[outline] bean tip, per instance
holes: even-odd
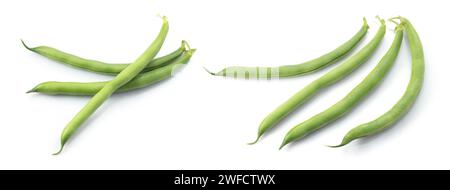
[[[259,140],[261,136],[260,135],[256,138],[257,139],[252,142],[247,143],[248,145],[252,145],[256,144]]]
[[[397,25],[397,26],[401,24],[400,23],[396,21],[392,18],[389,18],[388,21],[393,23]]]
[[[389,20],[394,19],[401,19],[403,17],[399,16],[397,16],[389,18]]]
[[[344,146],[344,144],[341,144],[337,145],[324,145],[330,148],[336,148]]]
[[[352,139],[344,138],[340,144],[336,145],[326,145],[327,147],[332,148],[336,148],[341,147],[345,145],[346,145],[352,141]]]
[[[186,51],[190,51],[191,49],[190,45],[189,44],[186,40],[182,40],[182,45],[185,50]]]
[[[368,26],[367,20],[366,17],[363,17],[363,25]]]
[[[61,145],[60,149],[56,152],[51,155],[58,155],[62,152],[64,145]]]
[[[35,51],[33,49],[26,45],[26,44],[23,39],[20,39],[23,46],[27,49],[31,51]]]
[[[285,142],[284,142],[280,145],[279,150],[280,150],[285,146],[288,144]]]
[[[385,25],[385,20],[381,18],[381,17],[377,15],[376,17],[382,25]]]
[[[216,76],[216,73],[210,71],[205,67],[203,67],[204,70],[210,74],[214,76]]]
[[[37,86],[25,92],[28,93],[26,94],[36,92],[37,88]]]
[[[197,49],[193,48],[195,49],[191,49],[186,53],[190,54],[188,55],[191,56],[195,53]]]
[[[158,13],[157,16],[161,18],[161,20],[162,18],[164,22],[167,22],[167,17],[162,15]]]

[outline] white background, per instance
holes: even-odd
[[[57,0],[18,0],[0,2],[1,27],[0,32],[1,80],[0,107],[0,169],[450,169],[450,129],[448,122],[450,68],[448,47],[450,30],[448,23],[449,14],[447,1],[395,1],[389,0],[367,1],[287,1],[237,0],[211,1],[203,0],[179,1]],[[346,132],[359,124],[372,120],[389,109],[402,95],[409,79],[411,62],[407,43],[404,43],[396,63],[381,85],[347,116],[302,140],[280,151],[278,148],[285,134],[290,128],[330,106],[341,98],[368,74],[389,47],[394,35],[392,24],[388,24],[388,29],[383,42],[370,60],[344,80],[325,90],[267,134],[254,146],[245,145],[255,138],[259,122],[278,105],[309,83],[337,65],[308,76],[276,81],[236,80],[210,76],[203,70],[202,65],[214,71],[230,65],[255,66],[274,66],[299,63],[324,54],[349,39],[361,27],[362,17],[366,16],[371,28],[358,50],[371,39],[378,27],[376,15],[386,18],[399,15],[409,18],[416,28],[422,40],[426,57],[426,76],[423,90],[410,113],[392,128],[379,135],[354,142],[343,148],[331,149],[323,145],[338,143]],[[23,48],[19,39],[24,39],[30,46],[47,45],[84,57],[110,62],[131,62],[149,45],[156,35],[161,25],[158,13],[169,17],[170,31],[160,55],[167,53],[177,48],[181,40],[185,39],[198,50],[187,67],[173,78],[149,88],[113,96],[96,112],[67,145],[65,150],[58,156],[50,155],[59,148],[59,136],[65,125],[88,101],[88,97],[59,97],[24,93],[42,81],[92,81],[109,80],[109,77],[74,69],[46,59]]]

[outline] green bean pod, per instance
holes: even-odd
[[[58,154],[62,151],[65,144],[79,127],[100,107],[114,92],[137,76],[157,54],[163,44],[169,30],[169,26],[166,17],[162,17],[163,21],[163,24],[159,33],[157,37],[141,56],[123,70],[112,80],[106,83],[103,88],[94,95],[88,102],[75,116],[67,125],[64,129],[61,135],[61,146],[58,152],[54,154]]]
[[[363,20],[363,25],[359,31],[350,39],[332,51],[319,57],[309,61],[300,64],[279,66],[280,67],[244,67],[238,66],[228,67],[216,73],[211,72],[206,69],[205,70],[211,74],[217,76],[231,77],[238,78],[255,78],[262,79],[279,78],[283,78],[297,76],[306,74],[314,72],[326,67],[330,65],[338,60],[351,51],[363,38],[367,32],[369,27],[365,18]]]
[[[116,75],[126,68],[130,64],[107,63],[95,60],[87,59],[76,56],[51,47],[45,46],[40,46],[31,48],[26,45],[24,41],[22,41],[23,46],[31,51],[43,56],[49,59],[74,67],[82,69],[88,71],[99,73],[99,74]],[[171,61],[175,59],[181,55],[186,49],[189,46],[186,41],[182,41],[181,46],[176,50],[164,56],[151,60],[147,65],[143,72],[149,71],[167,65]]]
[[[156,83],[169,78],[173,75],[175,70],[188,62],[195,51],[195,49],[190,49],[185,53],[170,63],[170,64],[160,68],[140,74],[132,80],[123,86],[118,89],[117,92],[124,92],[145,87]],[[90,96],[94,95],[102,89],[108,81],[102,82],[59,82],[52,81],[48,82],[45,82],[38,85],[28,92],[35,92],[52,95],[67,95],[86,96]]]
[[[372,121],[358,126],[349,131],[344,137],[340,145],[332,146],[329,147],[340,147],[345,145],[356,139],[372,135],[378,133],[391,126],[395,123],[401,118],[408,112],[415,102],[421,90],[423,84],[424,78],[425,63],[423,49],[419,36],[412,24],[411,25],[410,21],[403,17],[396,17],[396,19],[400,19],[402,25],[404,24],[411,54],[412,62],[412,67],[410,80],[405,92],[398,102],[388,111],[376,119]]]
[[[265,117],[263,121],[260,123],[257,137],[255,141],[248,144],[253,144],[257,142],[262,135],[268,130],[272,128],[279,122],[289,114],[316,94],[322,89],[327,87],[339,81],[348,75],[366,61],[373,53],[377,48],[384,36],[386,29],[384,20],[380,20],[381,24],[376,34],[370,42],[365,46],[361,50],[338,66],[321,77],[317,79],[311,83],[295,94],[290,98]]]
[[[286,135],[280,148],[293,141],[301,139],[319,129],[329,124],[349,112],[379,84],[387,73],[389,72],[399,52],[401,46],[403,35],[403,25],[398,25],[396,29],[396,35],[390,48],[377,65],[355,88],[342,99],[335,104],[324,111],[314,116],[291,129]]]

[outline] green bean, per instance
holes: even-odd
[[[374,69],[366,76],[362,82],[358,84],[355,88],[342,99],[335,104],[324,111],[314,116],[291,129],[286,135],[280,148],[295,140],[298,140],[303,138],[309,134],[329,124],[349,112],[379,84],[387,73],[391,68],[397,56],[401,46],[403,35],[403,25],[398,25],[396,29],[396,35],[390,48]]]
[[[50,59],[67,65],[85,70],[102,74],[112,75],[116,75],[126,68],[130,64],[103,63],[104,62],[82,58],[59,50],[51,47],[45,46],[40,46],[32,48],[27,46],[23,40],[22,43],[24,47],[31,51]],[[180,56],[186,49],[189,45],[183,40],[181,46],[176,50],[171,53],[164,56],[151,60],[143,71],[144,72],[159,68],[166,65],[171,61]]]
[[[366,61],[372,54],[376,49],[383,38],[385,31],[385,21],[380,19],[381,25],[378,30],[378,31],[371,41],[364,47],[361,50],[341,64],[318,79],[317,79],[298,92],[278,107],[268,115],[264,119],[259,126],[258,133],[257,137],[255,141],[248,144],[253,144],[257,142],[262,135],[268,130],[272,128],[280,121],[284,118],[290,113],[304,103],[314,95],[318,93],[322,89],[327,87],[339,81],[348,75]]]
[[[177,68],[187,63],[195,51],[195,49],[191,49],[176,59],[170,64],[160,68],[140,74],[132,80],[123,86],[118,89],[117,92],[124,92],[145,87],[166,79],[172,76]],[[69,95],[86,96],[90,96],[94,95],[102,89],[108,81],[102,82],[89,82],[85,83],[79,82],[57,82],[52,81],[48,82],[45,82],[38,85],[28,92],[36,92],[53,95]]]
[[[61,146],[58,152],[54,154],[58,154],[62,151],[65,144],[70,138],[73,134],[109,97],[118,89],[127,83],[140,73],[146,66],[156,55],[159,51],[167,35],[169,27],[166,17],[162,17],[163,21],[163,24],[159,33],[157,37],[141,56],[128,66],[122,71],[112,80],[106,83],[104,87],[97,93],[91,99],[75,116],[68,124],[64,129],[61,135]]]
[[[228,67],[222,70],[217,73],[213,73],[205,68],[206,71],[213,75],[219,76],[241,78],[256,78],[260,79],[277,78],[283,78],[297,76],[306,74],[314,72],[324,68],[330,65],[338,60],[351,51],[363,38],[367,32],[369,25],[368,27],[365,17],[363,20],[363,25],[359,31],[349,40],[337,48],[332,51],[317,58],[300,64],[290,65],[286,65],[278,67],[242,67],[238,66]]]
[[[418,35],[415,29],[408,19],[401,17],[395,17],[395,19],[400,19],[402,25],[404,24],[411,54],[412,62],[412,67],[410,80],[406,90],[403,95],[397,103],[388,111],[376,119],[372,121],[358,126],[349,131],[344,137],[340,145],[332,146],[329,147],[340,147],[345,145],[356,139],[372,135],[378,133],[391,126],[395,123],[407,113],[415,102],[421,90],[423,83],[424,79],[424,75],[425,65],[423,49],[422,44]]]

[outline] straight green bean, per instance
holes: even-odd
[[[359,31],[349,40],[332,51],[319,57],[309,61],[300,64],[279,66],[280,67],[243,67],[239,66],[227,67],[216,73],[211,72],[205,68],[207,72],[213,75],[218,76],[241,78],[256,78],[260,79],[279,78],[283,78],[296,76],[303,75],[317,71],[326,67],[334,63],[345,55],[349,53],[363,38],[367,32],[369,27],[365,18],[363,20],[363,25]]]

